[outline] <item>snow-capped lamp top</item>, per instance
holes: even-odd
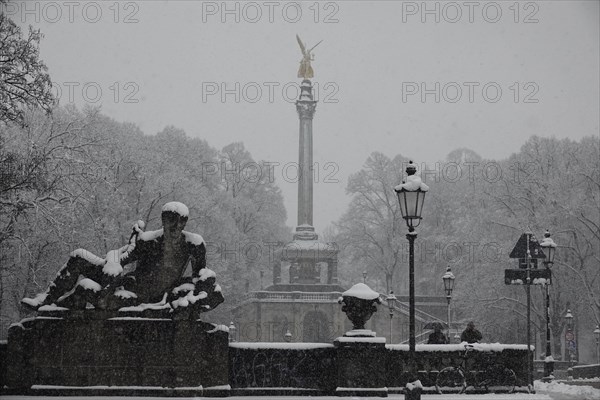
[[[401,184],[397,185],[394,189],[398,192],[403,190],[406,191],[415,191],[420,190],[424,192],[429,190],[429,186],[422,182],[421,178],[415,174],[416,172],[416,168],[415,164],[410,160],[406,169],[407,177],[405,181]]]
[[[443,279],[455,279],[455,277],[453,273],[451,272],[451,268],[449,267],[447,267],[447,269],[445,273],[442,278]]]
[[[379,299],[380,294],[376,292],[363,283],[357,283],[348,290],[342,293],[342,297],[355,297],[361,299],[368,300],[372,300]]]
[[[557,246],[556,244],[551,237],[551,235],[549,231],[547,229],[544,234],[544,239],[541,241],[540,246],[543,247],[549,247],[556,248]]]
[[[550,231],[546,230],[543,238],[540,244],[546,259],[544,262],[547,266],[553,265],[557,245],[550,236]]]
[[[180,202],[167,202],[162,208],[162,212],[171,212],[175,213],[184,218],[188,218],[189,214],[189,210],[187,206]]]

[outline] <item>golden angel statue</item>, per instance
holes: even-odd
[[[298,73],[298,78],[308,79],[314,77],[314,73],[313,69],[311,65],[311,61],[314,61],[314,56],[312,52],[322,41],[322,40],[315,45],[307,51],[305,46],[297,34],[296,36],[297,40],[302,52],[303,56],[302,60],[300,62],[300,67]]]

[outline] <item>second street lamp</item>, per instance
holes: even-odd
[[[236,341],[235,336],[236,338],[236,328],[233,322],[232,320],[229,326],[229,342],[234,342]]]
[[[573,330],[573,322],[574,318],[572,313],[570,309],[568,309],[564,317],[567,326],[567,330],[565,336],[566,352],[568,352],[569,362],[568,375],[572,378],[572,366],[574,358],[574,353],[576,344],[575,343],[575,336]]]
[[[425,194],[430,189],[427,185],[423,183],[420,177],[416,175],[416,166],[410,161],[406,169],[407,176],[406,181],[394,188],[398,198],[401,214],[407,225],[409,233],[406,236],[409,242],[409,359],[411,382],[416,381],[415,356],[415,349],[416,345],[415,336],[415,303],[414,272],[414,242],[417,236],[415,229],[420,223]],[[408,389],[406,398],[416,398],[420,399],[420,393],[416,396],[412,396],[412,391]]]
[[[595,337],[596,343],[597,360],[597,364],[600,364],[600,325],[597,325],[595,330],[593,332]]]
[[[455,277],[451,270],[450,266],[448,266],[445,273],[442,277],[446,294],[447,304],[447,314],[448,332],[447,336],[449,344],[450,340],[450,325],[451,321],[450,319],[451,315],[450,310],[450,304],[452,296],[453,288],[454,290]]]
[[[546,353],[544,365],[544,375],[548,380],[554,371],[554,361],[552,355],[551,333],[550,326],[550,296],[551,272],[550,270],[553,264],[555,252],[557,245],[550,236],[550,232],[546,230],[544,238],[540,244],[546,257],[544,263],[548,272],[549,280],[545,283],[546,307]]]
[[[395,296],[393,291],[390,291],[390,294],[388,295],[386,299],[388,304],[390,320],[390,344],[394,343],[393,342],[392,340],[393,336],[393,329],[392,322],[394,310],[397,299]]]

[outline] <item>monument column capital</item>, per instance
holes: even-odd
[[[316,101],[312,101],[300,100],[296,102],[296,108],[300,119],[313,119],[314,114],[316,110]]]

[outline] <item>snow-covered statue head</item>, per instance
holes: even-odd
[[[188,220],[189,214],[189,209],[183,203],[177,202],[167,202],[162,208],[161,217],[165,239],[170,240],[176,240],[182,233]]]

